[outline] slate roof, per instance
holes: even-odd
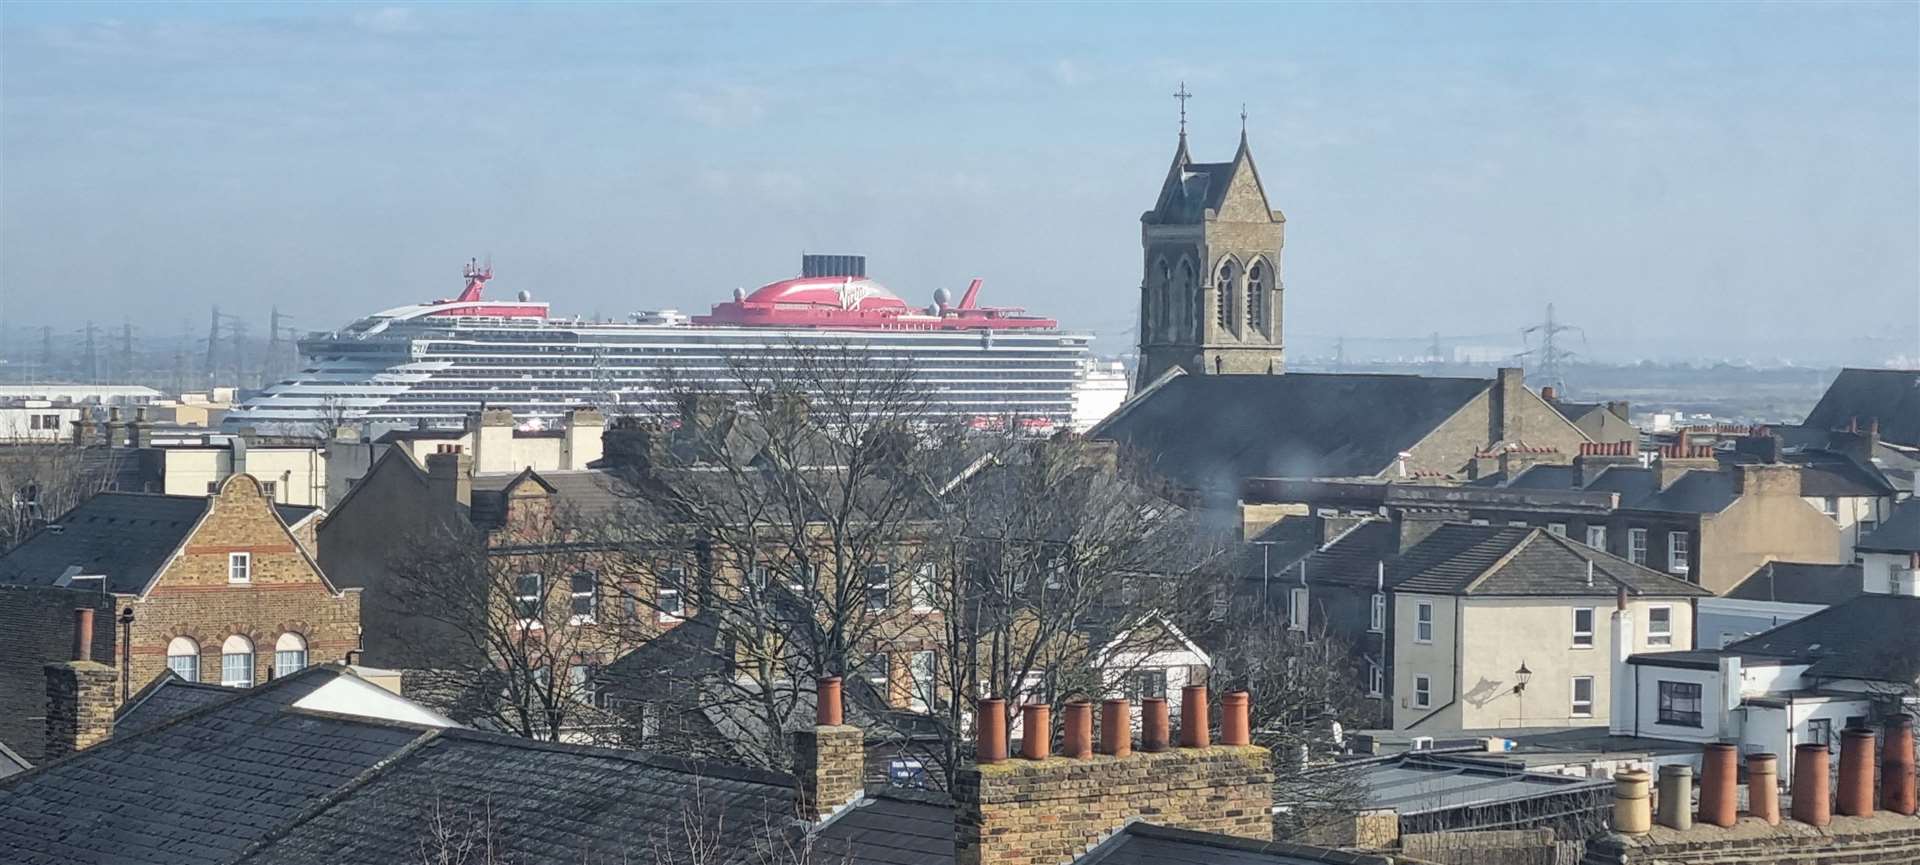
[[[235,689],[219,685],[186,681],[168,669],[134,695],[115,712],[114,735],[123,735],[152,728],[189,712],[234,696]]]
[[[1834,564],[1783,562],[1775,561],[1761,566],[1722,596],[1731,599],[1808,604],[1828,606],[1845,601],[1864,593],[1862,566],[1858,564]]]
[[[837,865],[951,865],[955,860],[955,830],[953,804],[944,793],[893,788],[873,793],[826,821],[812,833],[812,847],[815,861]]]
[[[1134,399],[1094,429],[1093,436],[1113,440],[1138,450],[1161,475],[1190,488],[1236,495],[1244,477],[1371,477],[1389,469],[1399,453],[1412,447],[1493,384],[1490,380],[1402,375],[1289,373],[1281,375],[1177,375]]]
[[[1863,431],[1877,420],[1881,439],[1908,446],[1920,446],[1920,370],[1860,369],[1849,368],[1842,370],[1803,422],[1804,426],[1826,429],[1836,429],[1855,424]]]
[[[1885,521],[1875,530],[1857,542],[1856,549],[1873,552],[1920,552],[1920,497],[1910,498],[1898,505]]]
[[[1700,597],[1712,594],[1692,583],[1655,571],[1539,528],[1476,525],[1451,523],[1440,527],[1388,565],[1387,582],[1398,591],[1482,596],[1613,597],[1621,587],[1635,597]],[[1587,583],[1588,562],[1592,564],[1593,583]]]
[[[1137,822],[1128,825],[1074,861],[1072,865],[1390,865],[1392,860],[1384,857],[1276,841],[1262,841],[1153,825]]]
[[[132,594],[141,593],[207,509],[208,497],[140,493],[106,492],[93,496],[0,557],[0,583],[41,586],[54,584],[70,569],[78,567],[78,574],[106,574],[109,593]],[[317,508],[292,505],[275,505],[281,518],[291,526],[315,512]]]
[[[528,469],[515,473],[477,474],[473,476],[470,509],[471,521],[478,526],[494,526],[504,519],[506,493],[517,483],[527,482],[543,484],[553,491],[559,506],[578,518],[606,517],[618,511],[622,500],[613,490],[613,479],[608,472],[597,470],[572,470],[538,471]]]
[[[1300,567],[1304,565],[1309,585],[1333,585],[1372,587],[1378,582],[1380,562],[1393,559],[1398,553],[1399,534],[1395,525],[1386,519],[1370,519],[1351,527],[1311,553],[1290,563],[1284,575],[1276,567],[1274,583],[1290,583],[1298,580]]]
[[[1920,621],[1920,597],[1873,594],[1865,594],[1725,647],[1725,652],[1770,656],[1810,665],[1805,675],[1812,678],[1842,678],[1905,683],[1920,664],[1920,639],[1916,639],[1915,623]]]

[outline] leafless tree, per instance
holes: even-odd
[[[113,488],[121,458],[113,449],[101,447],[90,448],[67,442],[47,442],[0,445],[0,501],[7,505],[4,520],[0,520],[0,550],[10,549],[34,531],[96,494]]]

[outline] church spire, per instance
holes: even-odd
[[[1248,114],[1246,108],[1246,104],[1242,103],[1240,114],[1241,128],[1239,147],[1240,153],[1245,153],[1248,149],[1248,139],[1247,126]]]

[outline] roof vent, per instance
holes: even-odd
[[[61,534],[64,530],[64,526],[56,523],[47,525],[47,532],[54,534]]]

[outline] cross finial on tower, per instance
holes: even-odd
[[[1186,102],[1194,95],[1187,91],[1183,80],[1174,96],[1179,103],[1179,133],[1184,138],[1186,131]]]
[[[1246,108],[1246,103],[1243,102],[1241,107],[1240,116],[1242,127],[1242,135],[1245,136],[1247,129],[1247,124],[1248,114]]]

